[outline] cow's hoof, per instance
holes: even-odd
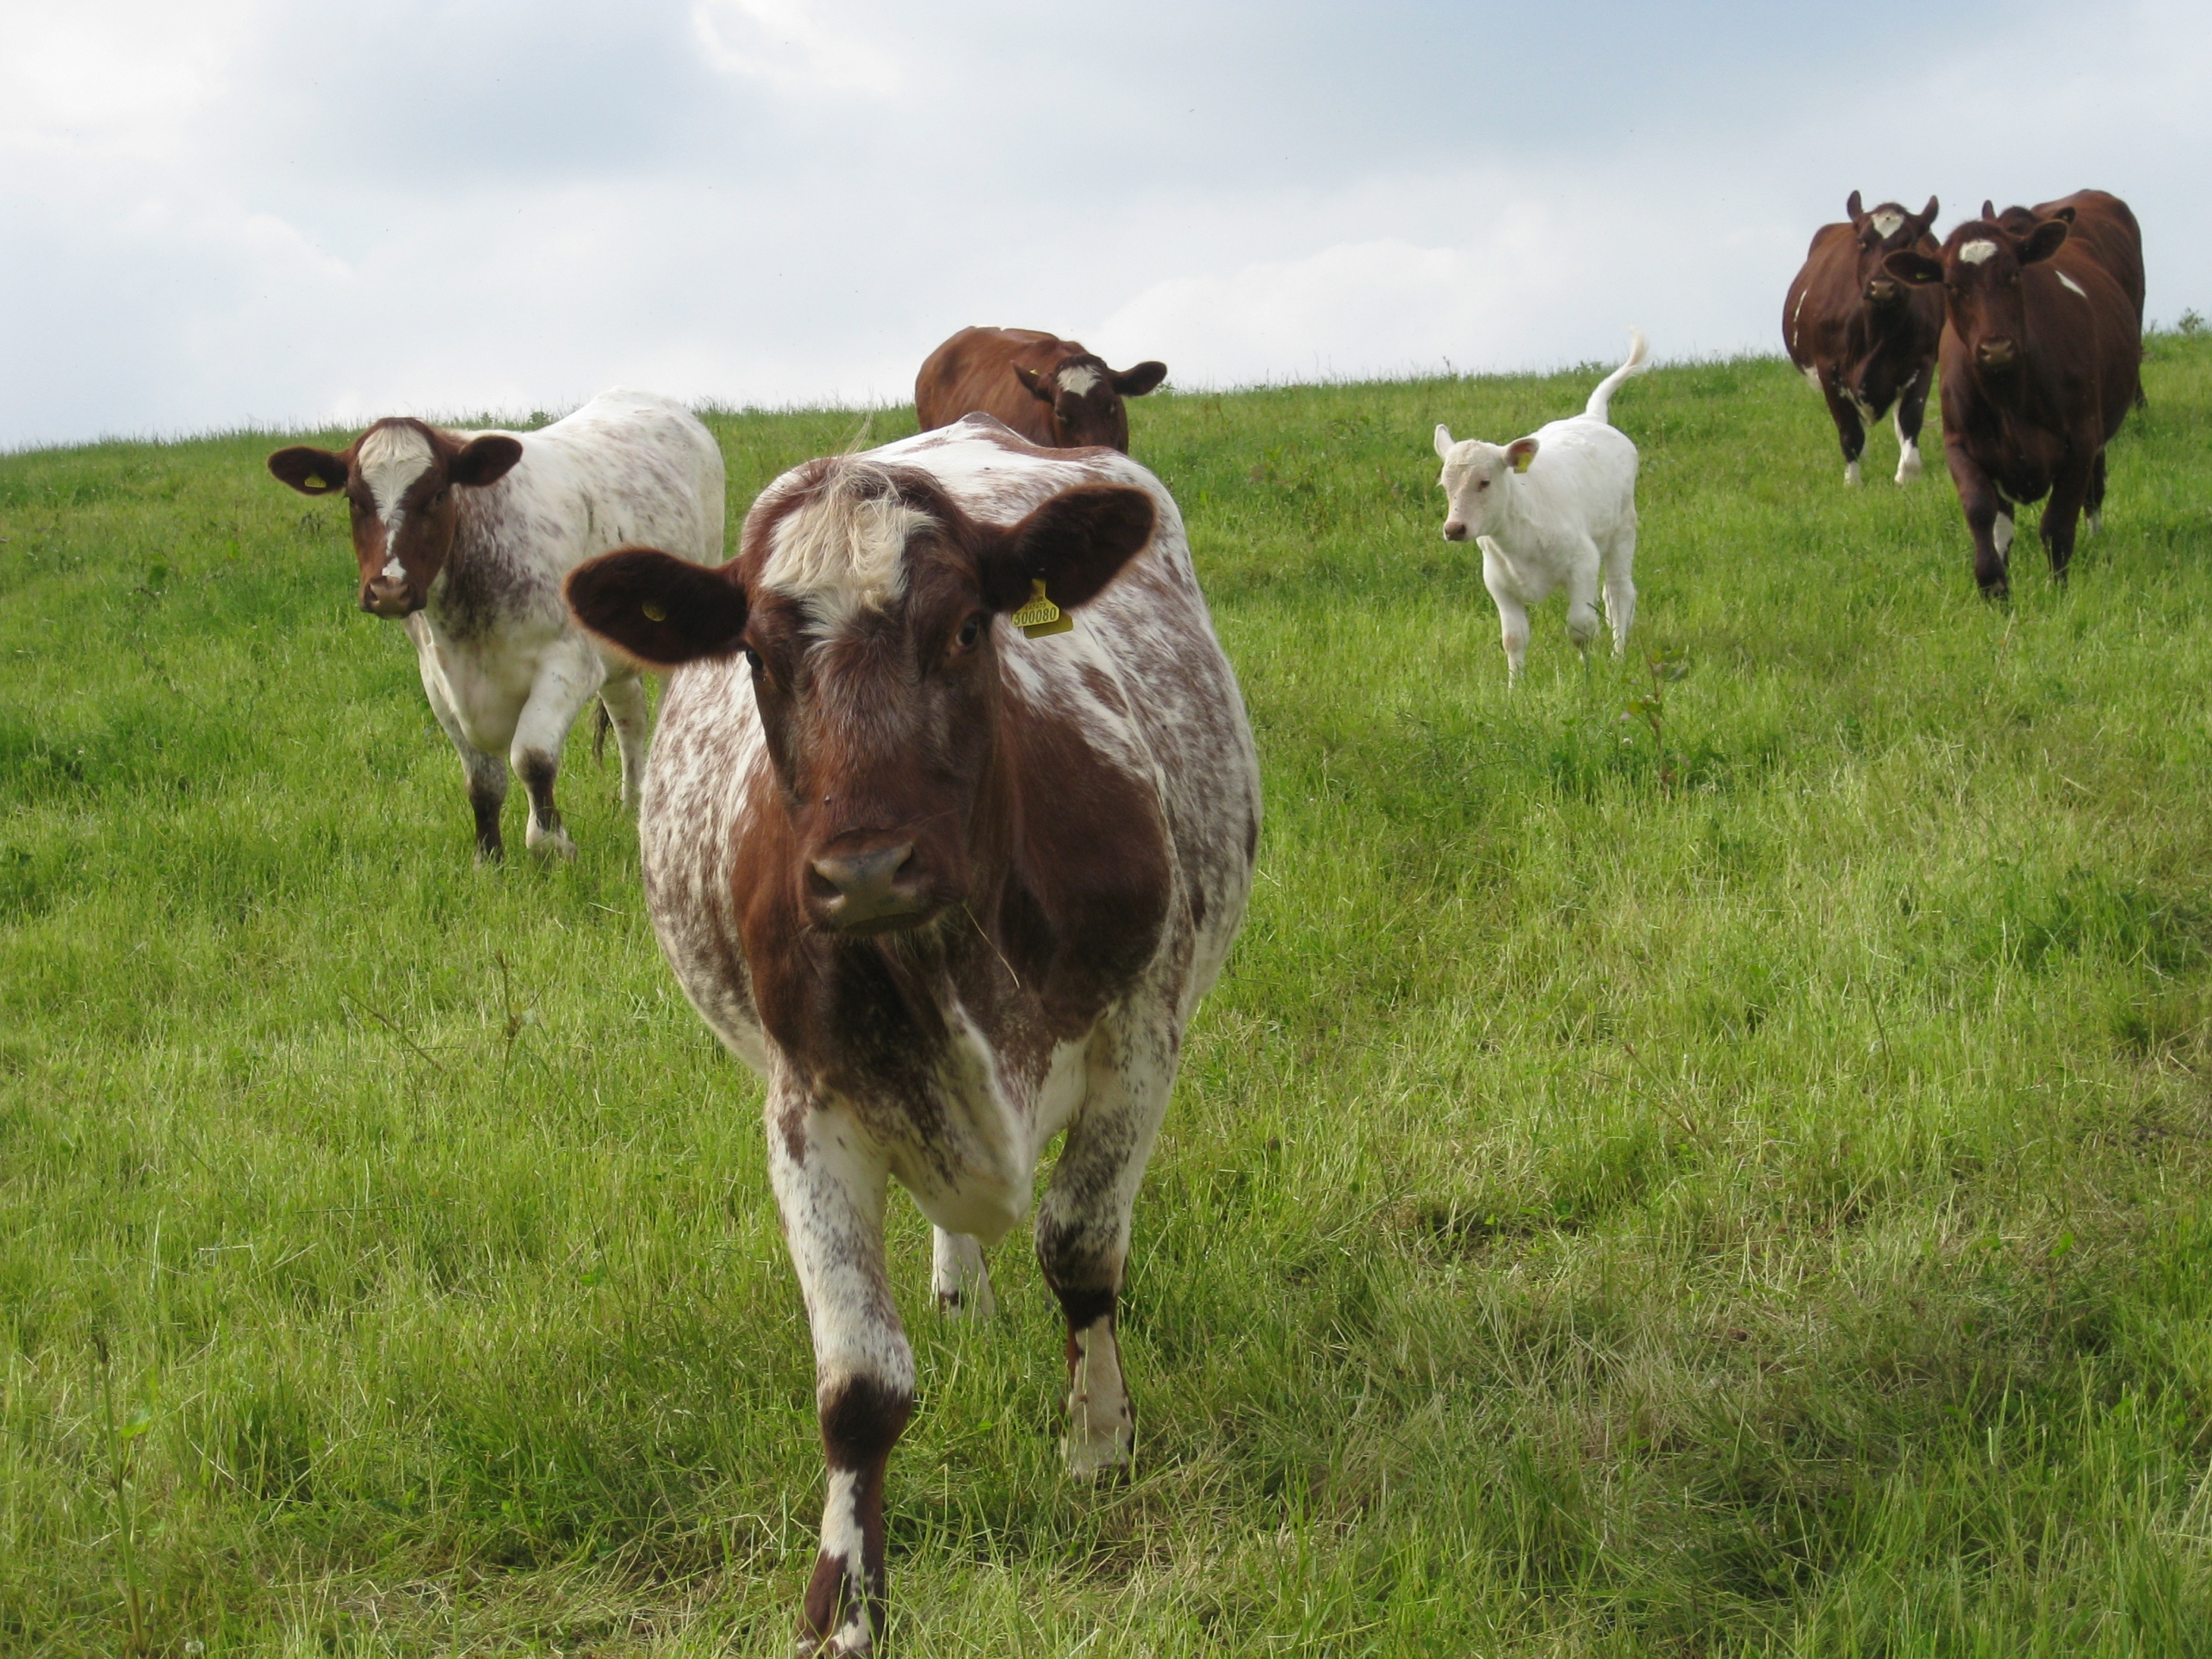
[[[527,841],[529,851],[542,861],[550,862],[557,859],[564,862],[573,861],[577,854],[576,845],[563,831],[557,830],[543,834],[531,833]]]

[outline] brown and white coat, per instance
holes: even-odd
[[[680,403],[652,394],[614,388],[537,432],[454,432],[403,416],[378,421],[343,452],[296,445],[270,456],[270,473],[303,494],[347,496],[363,611],[404,623],[416,647],[422,682],[432,710],[461,759],[475,819],[478,858],[502,855],[500,817],[512,764],[531,798],[526,845],[541,855],[574,855],[553,797],[561,754],[572,721],[596,694],[620,745],[625,804],[634,804],[644,764],[650,716],[634,663],[577,629],[563,599],[563,580],[583,560],[629,543],[648,540],[702,560],[720,557],[724,523],[724,465],[714,438]]]
[[[764,1077],[770,1173],[812,1328],[829,1481],[818,1565],[804,1600],[802,1645],[842,1655],[868,1650],[882,1618],[884,1470],[914,1399],[914,1363],[887,1281],[882,1220],[894,1178],[935,1224],[934,1284],[941,1304],[981,1313],[991,1302],[982,1251],[1022,1219],[1046,1145],[1066,1134],[1034,1224],[1035,1248],[1068,1327],[1069,1468],[1085,1477],[1128,1462],[1134,1424],[1116,1332],[1134,1198],[1172,1087],[1186,1021],[1222,967],[1249,896],[1261,811],[1255,755],[1235,678],[1212,632],[1175,503],[1152,474],[1111,450],[1046,451],[982,416],[864,454],[809,462],[772,484],[749,512],[738,559],[714,571],[637,549],[587,564],[569,584],[577,616],[640,659],[674,669],[646,776],[640,839],[650,912],[677,978],[715,1034]],[[1074,627],[1033,639],[1007,620],[1041,580]]]

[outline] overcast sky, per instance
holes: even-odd
[[[864,0],[401,0],[321,7],[240,0],[0,0],[0,446],[422,413],[565,408],[612,383],[739,404],[904,400],[929,348],[969,322],[1047,327],[1082,340],[1116,365],[1160,357],[1179,386],[1555,365],[1617,355],[1633,321],[1662,358],[1777,347],[1780,302],[1810,234],[1856,187],[1868,200],[1943,199],[1939,230],[1976,209],[2098,186],[2126,196],[2145,226],[2152,318],[2212,309],[2212,7],[2196,0],[2117,6],[1909,3],[1476,4]]]

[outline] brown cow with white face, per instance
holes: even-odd
[[[1855,189],[1846,202],[1847,222],[1821,226],[1785,297],[1783,333],[1790,359],[1824,397],[1836,429],[1850,486],[1861,483],[1860,461],[1869,431],[1892,408],[1901,453],[1894,481],[1904,485],[1923,470],[1918,444],[1943,319],[1940,301],[1896,279],[1883,265],[1889,252],[1916,248],[1932,256],[1937,245],[1928,232],[1939,207],[1934,196],[1918,215],[1891,201],[1866,212]]]
[[[1166,378],[1166,366],[1159,361],[1144,361],[1125,371],[1115,371],[1079,343],[1034,330],[970,327],[951,336],[930,355],[917,377],[916,400],[920,427],[926,430],[947,426],[970,413],[987,413],[1032,442],[1048,448],[1104,447],[1128,453],[1130,439],[1124,399],[1150,393]]]
[[[2009,589],[2008,559],[2016,505],[2049,497],[2039,529],[2056,579],[2064,582],[2082,512],[2097,525],[2105,489],[2105,448],[2140,395],[2140,311],[2126,281],[2141,265],[2133,214],[2114,197],[2101,238],[2075,232],[2089,207],[2081,193],[2073,219],[2053,215],[2015,229],[2002,219],[1974,219],[1954,228],[1938,258],[1908,250],[1889,255],[1886,266],[1899,280],[1942,294],[1947,312],[1941,355],[1946,456],[1974,543],[1976,577],[1985,595],[2001,598]],[[2099,242],[2123,249],[2120,275],[2108,268]]]
[[[738,558],[718,569],[636,548],[585,563],[567,588],[577,618],[632,657],[672,671],[647,774],[639,838],[648,906],[666,957],[702,1017],[765,1081],[769,1172],[811,1327],[828,1478],[819,1555],[803,1607],[804,1652],[868,1652],[882,1628],[885,1471],[915,1399],[915,1361],[887,1276],[884,1220],[893,1179],[932,1221],[938,1302],[982,1317],[991,1305],[983,1253],[1027,1212],[1044,1150],[1065,1135],[1034,1225],[1035,1250],[1067,1328],[1067,1467],[1086,1479],[1131,1461],[1135,1421],[1116,1331],[1135,1195],[1174,1080],[1185,1024],[1222,967],[1249,894],[1261,810],[1256,758],[1235,679],[1208,621],[1177,506],[1153,474],[1112,450],[1044,450],[982,416],[866,454],[807,462],[769,486],[748,513]]]

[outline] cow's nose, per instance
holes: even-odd
[[[1897,291],[1896,285],[1893,282],[1885,279],[1873,282],[1867,289],[1867,296],[1870,302],[1879,304],[1888,302],[1896,297]]]
[[[1977,348],[1977,359],[1983,365],[1990,367],[2009,366],[2016,358],[2016,345],[2008,338],[1993,338],[1981,342]]]
[[[841,930],[896,925],[923,912],[928,906],[912,880],[912,843],[906,842],[855,853],[824,854],[810,861],[810,904],[817,922]],[[902,873],[911,879],[901,884]]]
[[[365,582],[361,598],[361,607],[366,611],[387,619],[405,614],[409,597],[408,587],[404,581],[379,576]]]
[[[1467,525],[1462,521],[1453,519],[1446,521],[1443,530],[1444,537],[1449,541],[1459,542],[1467,539]]]

